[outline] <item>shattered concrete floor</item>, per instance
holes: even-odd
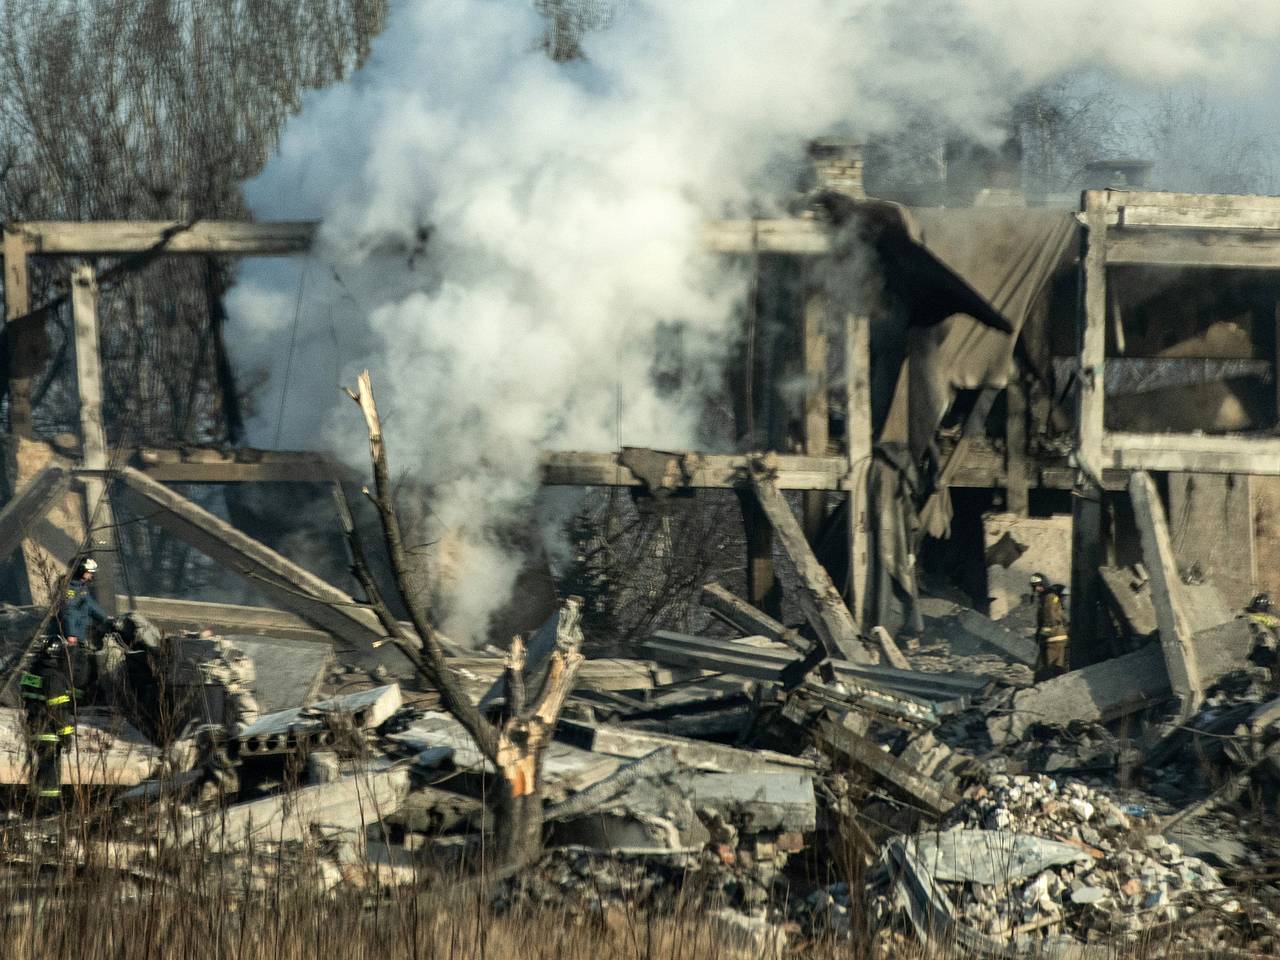
[[[871,936],[890,954],[904,943],[946,937],[981,955],[1101,956],[1154,939],[1214,955],[1274,952],[1280,889],[1280,831],[1275,830],[1280,781],[1280,693],[1268,672],[1241,656],[1220,674],[1197,715],[1177,727],[1162,723],[1166,703],[1105,705],[1109,720],[1086,719],[1099,705],[1064,698],[1057,714],[1002,726],[1032,685],[1027,610],[1017,608],[998,624],[946,600],[924,600],[925,635],[900,645],[907,669],[826,660],[788,672],[802,655],[776,638],[659,636],[640,648],[649,659],[588,661],[544,764],[548,854],[518,882],[495,889],[494,906],[549,902],[587,917],[615,908],[657,910],[696,889],[717,921],[767,954],[828,937]],[[112,848],[134,874],[162,873],[172,851],[186,849],[242,872],[249,892],[278,880],[280,850],[310,865],[295,878],[331,891],[357,882],[376,889],[423,882],[424,874],[470,868],[494,824],[486,803],[494,772],[430,690],[416,690],[331,660],[307,690],[310,702],[264,717],[226,743],[234,775],[213,777],[192,743],[175,743],[138,787],[111,787],[97,799],[114,805]],[[479,656],[459,665],[469,696],[492,699],[503,661]],[[259,696],[275,705],[308,685],[281,671],[258,674]],[[47,831],[14,808],[6,832],[48,849]],[[178,818],[156,816],[157,804],[177,804]],[[27,621],[6,610],[13,634]]]

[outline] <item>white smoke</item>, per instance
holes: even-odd
[[[1082,65],[1157,83],[1189,77],[1240,84],[1267,63],[1280,32],[1280,3],[1247,0],[1225,5],[1179,0],[632,0],[608,29],[584,39],[585,60],[557,66],[538,47],[546,24],[525,0],[393,0],[393,13],[366,66],[345,84],[311,95],[285,130],[278,156],[248,192],[261,218],[323,217],[323,249],[312,263],[247,267],[230,301],[241,369],[265,366],[272,374],[251,429],[254,443],[309,447],[327,444],[363,466],[365,447],[358,414],[336,392],[361,366],[371,366],[396,465],[415,474],[431,491],[430,510],[453,545],[456,580],[442,607],[449,631],[474,637],[510,588],[518,563],[493,531],[531,511],[540,448],[611,450],[623,444],[684,448],[696,444],[696,384],[715,375],[732,336],[732,306],[742,284],[698,248],[699,221],[753,203],[768,208],[787,197],[807,138],[837,129],[869,137],[892,129],[908,114],[985,136],[1020,91]],[[656,332],[679,322],[690,388],[674,396],[655,391],[650,373]],[[370,252],[390,245],[419,252],[391,257]],[[289,355],[289,386],[282,415],[278,402]]]

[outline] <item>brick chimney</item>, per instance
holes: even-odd
[[[809,147],[815,190],[834,192],[856,199],[866,198],[863,179],[863,145],[850,140],[834,137],[824,137],[811,141]]]

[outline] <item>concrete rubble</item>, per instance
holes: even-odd
[[[554,902],[567,913],[606,919],[614,912],[661,907],[695,890],[728,943],[757,955],[776,956],[811,939],[870,933],[886,956],[909,940],[961,944],[977,956],[1101,958],[1110,948],[1153,940],[1203,952],[1273,951],[1280,893],[1275,836],[1255,840],[1280,796],[1280,690],[1275,683],[1274,640],[1245,617],[1204,622],[1221,601],[1200,604],[1167,572],[1161,588],[1187,604],[1185,652],[1202,695],[1178,724],[1161,624],[1141,565],[1101,571],[1121,636],[1114,656],[1037,684],[1031,678],[1035,649],[1027,604],[1010,590],[999,621],[950,598],[922,597],[923,635],[896,637],[877,627],[853,660],[831,655],[813,624],[785,626],[713,583],[703,597],[724,623],[698,635],[660,630],[633,646],[637,659],[608,658],[608,669],[584,669],[542,761],[546,855],[492,894],[495,907]],[[156,744],[131,724],[128,703],[84,709],[77,764],[63,779],[109,792],[120,827],[137,830],[136,842],[115,844],[132,872],[162,871],[167,852],[189,850],[244,872],[247,893],[288,876],[323,890],[414,885],[430,872],[469,869],[494,826],[495,769],[429,686],[391,682],[315,642],[290,659],[286,639],[246,636],[241,647],[262,657],[252,693],[272,710],[242,724],[196,709],[206,638],[176,635],[164,642],[185,643],[185,725]],[[460,660],[471,696],[486,710],[503,710],[506,681],[499,656]],[[10,785],[25,782],[25,749],[17,710],[0,714],[0,773]],[[151,816],[157,804],[171,805],[160,827]],[[1024,528],[1005,518],[1001,536]]]

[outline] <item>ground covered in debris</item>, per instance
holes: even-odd
[[[1122,657],[1033,685],[1025,608],[997,622],[947,600],[924,600],[924,635],[898,641],[878,631],[855,661],[808,654],[807,631],[783,626],[712,584],[703,599],[722,614],[714,637],[657,632],[629,658],[587,659],[542,764],[546,854],[535,864],[504,874],[493,860],[495,770],[429,687],[347,665],[314,643],[256,676],[257,696],[273,709],[245,725],[207,716],[213,688],[197,668],[172,675],[193,722],[158,744],[137,733],[122,704],[99,704],[93,736],[82,726],[62,810],[35,815],[23,804],[21,723],[10,723],[10,806],[3,832],[10,895],[5,924],[18,937],[56,905],[110,911],[113,936],[127,937],[140,912],[172,910],[167,898],[215,892],[220,908],[244,920],[267,901],[324,903],[410,956],[446,935],[469,954],[481,936],[519,947],[522,929],[539,929],[538,954],[635,955],[641,940],[670,956],[757,956],[858,950],[889,957],[939,947],[984,956],[1275,955],[1280,903],[1280,690],[1257,652],[1268,640],[1246,619],[1232,619],[1196,635],[1217,652],[1201,660],[1213,683],[1195,715],[1171,724],[1166,691],[1135,697],[1125,658],[1151,656],[1154,639]],[[454,658],[469,696],[490,711],[502,711],[505,694],[501,657]],[[443,898],[466,899],[465,915],[492,927],[482,934],[439,909]],[[327,934],[299,919],[297,942],[333,951]],[[217,956],[294,956],[249,951],[258,933]],[[269,637],[240,639],[266,663],[273,655]],[[8,610],[13,634],[31,627],[25,613]],[[536,672],[537,633],[526,670]],[[555,637],[557,616],[538,633]]]

